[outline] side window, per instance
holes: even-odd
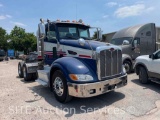
[[[46,29],[47,33],[46,31],[47,40],[49,41],[53,41],[56,40],[56,34],[55,27],[52,23],[51,25],[50,23],[49,30],[47,25]]]
[[[155,59],[160,59],[160,52],[159,52],[155,54]]]
[[[135,47],[139,46],[140,44],[140,38],[135,38],[133,41],[132,45]]]
[[[151,36],[151,31],[147,31],[146,34],[146,36]]]

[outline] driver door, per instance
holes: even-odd
[[[46,38],[44,40],[44,44],[45,58],[45,63],[49,65],[51,65],[53,61],[57,59],[57,48],[58,50],[57,45],[57,36],[55,26],[52,24],[50,24],[46,26]]]
[[[132,51],[133,55],[132,53],[132,58],[135,59],[139,56],[140,56],[140,38],[135,38],[132,43],[132,47],[133,53]]]
[[[156,73],[160,75],[160,51],[158,52],[154,55],[154,59],[150,62],[150,72]]]

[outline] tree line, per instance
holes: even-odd
[[[1,27],[0,28],[0,49],[4,49],[6,51],[9,49],[14,49],[16,51],[24,51],[25,54],[27,54],[31,51],[35,51],[37,50],[37,46],[36,35],[35,37],[34,33],[29,33],[25,31],[26,30],[20,27],[16,26],[11,30],[10,34],[7,33],[6,30]]]

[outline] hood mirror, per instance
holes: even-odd
[[[129,45],[129,41],[128,40],[124,40],[122,45]]]
[[[149,57],[149,58],[154,59],[154,54],[150,54]]]
[[[97,36],[98,40],[100,40],[101,42],[102,38],[102,33],[101,29],[99,30],[97,30]]]
[[[86,41],[82,38],[81,38],[79,39],[78,40],[79,44],[82,46],[84,46]]]

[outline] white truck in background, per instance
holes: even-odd
[[[160,48],[159,50],[150,55],[145,55],[137,57],[134,67],[137,75],[139,75],[139,79],[141,83],[146,84],[144,83],[149,83],[151,81],[158,83],[160,83]],[[150,78],[157,78],[155,79],[148,79]]]

